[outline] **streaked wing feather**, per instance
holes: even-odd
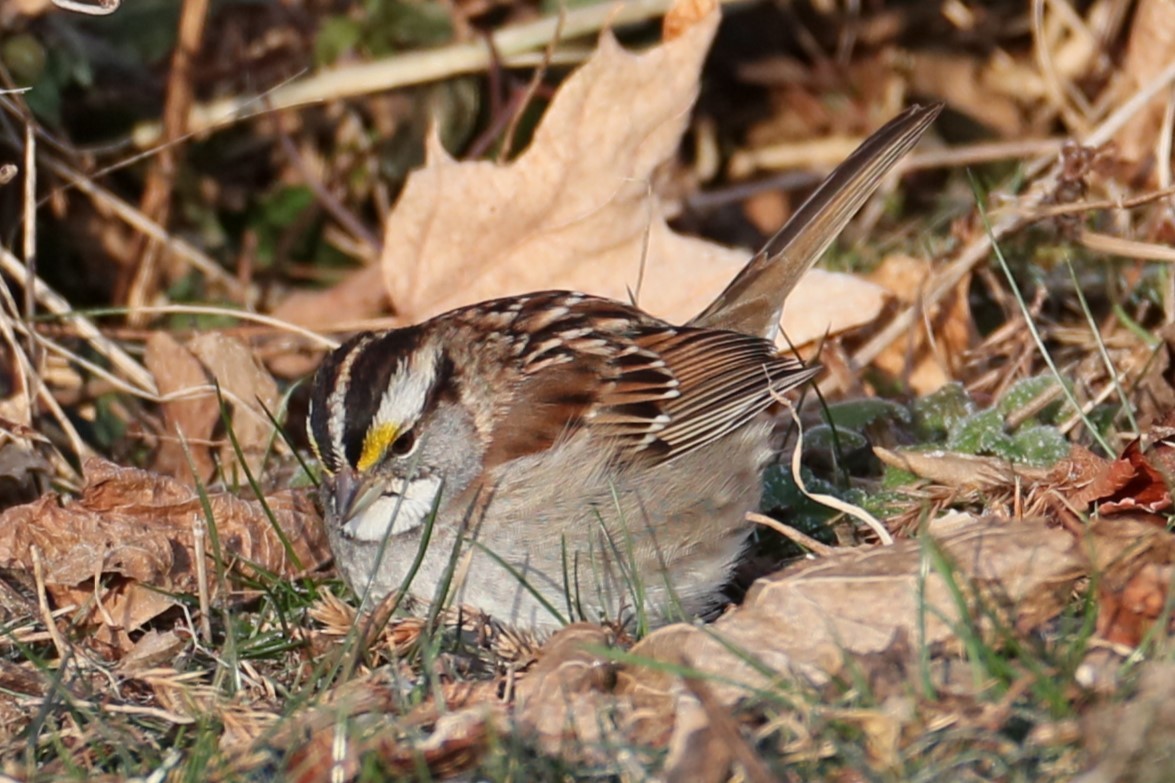
[[[772,404],[775,395],[806,381],[815,372],[793,359],[778,355],[773,344],[759,337],[720,330],[671,326],[627,306],[584,295],[540,294],[512,311],[517,319],[540,318],[539,307],[558,308],[561,316],[542,320],[540,329],[521,329],[534,348],[517,353],[522,367],[519,384],[497,418],[484,464],[489,467],[552,447],[557,441],[585,428],[603,444],[610,442],[621,459],[664,460],[701,448],[744,425]]]

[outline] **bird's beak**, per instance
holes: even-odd
[[[374,502],[380,495],[378,487],[369,477],[362,476],[350,467],[344,467],[335,474],[330,484],[330,500],[335,515],[340,523],[345,523],[362,512]]]

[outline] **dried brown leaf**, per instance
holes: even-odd
[[[528,150],[505,166],[489,162],[456,162],[432,136],[424,167],[411,175],[387,223],[381,263],[394,308],[402,322],[417,322],[452,308],[480,300],[550,288],[576,289],[625,301],[635,292],[641,307],[670,321],[683,322],[701,311],[748,260],[750,253],[675,234],[666,223],[663,207],[651,184],[655,169],[676,152],[698,89],[698,76],[719,21],[717,3],[698,4],[706,13],[698,18],[690,2],[672,27],[674,38],[641,55],[625,52],[610,34],[604,34],[593,57],[563,83],[537,129]],[[855,325],[880,308],[878,289],[851,279],[853,296],[828,296],[828,278],[794,295],[784,315],[784,330],[798,344],[825,335],[838,310]],[[799,314],[816,324],[802,327],[793,323]],[[862,302],[862,289],[872,304]]]
[[[713,725],[706,709],[695,699],[682,699],[676,706],[672,736],[669,741],[662,779],[667,783],[722,783],[730,778],[730,768],[733,758],[732,750]]]
[[[329,694],[330,704],[300,713],[294,720],[287,721],[265,745],[265,750],[278,751],[283,763],[283,780],[309,783],[339,776],[351,781],[365,765],[375,761],[390,776],[418,776],[424,766],[432,777],[450,777],[468,768],[481,758],[493,739],[508,731],[504,705],[491,695],[497,687],[492,683],[456,683],[456,698],[448,700],[446,712],[435,712],[426,726],[410,719],[395,722],[390,716],[396,713],[401,703],[399,676],[391,667],[383,667],[366,676],[347,683]],[[345,728],[346,743],[339,747],[340,730]],[[419,735],[426,729],[431,729],[422,740]],[[406,731],[410,723],[414,731]]]
[[[194,530],[207,523],[198,495],[189,487],[161,475],[115,465],[95,458],[86,462],[87,485],[78,499],[69,501],[51,493],[32,503],[10,509],[0,517],[0,567],[31,571],[31,550],[36,546],[44,566],[46,584],[59,603],[81,603],[95,596],[99,603],[87,620],[125,631],[137,628],[174,603],[166,592],[193,593],[197,589]],[[259,503],[216,492],[209,499],[228,567],[250,568],[254,566],[280,575],[297,571]],[[304,569],[324,564],[329,557],[318,514],[307,494],[281,491],[266,500]],[[215,574],[215,565],[209,560],[208,573]],[[212,547],[204,546],[211,559]]]
[[[718,4],[715,0],[678,0],[667,12],[664,17],[662,27],[662,39],[667,42],[678,38],[691,28],[716,11]]]
[[[1034,63],[1028,58],[1013,59],[1003,49],[987,60],[979,60],[973,54],[935,50],[910,52],[911,61],[908,72],[911,80],[909,89],[915,93],[949,100],[952,107],[967,114],[1007,138],[1023,137],[1031,130],[1026,120],[1031,108],[1041,97],[1045,88]]]
[[[237,339],[215,332],[199,335],[183,346],[167,333],[157,332],[148,340],[145,361],[166,401],[162,406],[165,430],[154,468],[178,479],[191,480],[192,472],[185,449],[189,452],[198,480],[208,482],[214,477],[217,460],[223,466],[227,475],[233,475],[237,461],[235,450],[227,439],[216,446],[211,439],[221,420],[220,403],[213,382],[217,383],[230,412],[233,431],[250,471],[257,476],[274,430],[264,410],[275,411],[278,400],[277,385],[246,344]]]
[[[849,274],[811,269],[800,279],[788,297],[781,321],[783,333],[791,344],[798,346],[812,345],[831,335],[841,334],[875,322],[883,313],[892,298],[885,289],[871,282]]]
[[[233,432],[239,444],[247,466],[254,476],[260,474],[263,460],[274,434],[274,428],[265,411],[276,412],[279,398],[276,382],[243,341],[219,333],[214,332],[196,336],[187,346],[217,382],[230,409]],[[220,456],[221,464],[226,466],[226,474],[232,476],[237,457],[230,442],[222,446]]]
[[[671,661],[685,649],[693,666],[718,678],[710,685],[726,704],[733,703],[751,688],[767,685],[762,671],[747,662],[753,660],[786,678],[821,683],[840,672],[846,654],[859,655],[884,651],[901,632],[925,646],[952,640],[962,616],[945,576],[933,567],[923,577],[924,542],[902,541],[892,546],[851,550],[785,570],[756,582],[743,605],[704,629],[679,624],[658,630],[633,648],[633,654]],[[1019,627],[1033,627],[1060,609],[1074,580],[1084,572],[1084,556],[1069,534],[1033,523],[1001,524],[985,519],[971,527],[939,538],[936,543],[955,566],[952,578],[961,584],[973,610],[979,592],[990,609],[994,605]]]
[[[515,715],[519,728],[535,737],[538,745],[547,753],[559,754],[579,745],[597,748],[608,728],[606,720],[601,719],[601,709],[614,701],[611,695],[616,671],[614,664],[603,656],[602,650],[615,642],[614,635],[602,627],[585,623],[577,623],[560,630],[544,646],[538,662],[517,685]]]
[[[5,508],[20,502],[26,502],[38,496],[46,488],[53,473],[53,467],[48,455],[52,448],[47,439],[27,426],[7,418],[0,418],[0,508]]]
[[[724,286],[746,259],[747,255],[671,233],[649,188],[653,169],[674,154],[697,92],[698,74],[720,20],[717,9],[671,41],[639,56],[623,50],[609,32],[602,35],[594,57],[564,82],[522,157],[504,166],[482,161],[458,163],[443,150],[435,134],[429,145],[426,167],[413,173],[387,223],[382,264],[394,308],[407,321],[418,321],[461,304],[504,295],[555,287],[573,288],[625,300],[629,289],[641,291],[640,304],[655,314],[680,319],[691,317]],[[646,247],[648,260],[643,287],[637,284]]]
[[[167,332],[156,332],[147,340],[144,360],[147,368],[154,378],[159,392],[166,400],[161,406],[164,420],[162,437],[153,464],[155,470],[178,479],[191,481],[194,471],[196,479],[206,483],[212,479],[215,469],[211,443],[212,435],[219,417],[219,406],[203,366],[196,356]]]
[[[1167,592],[1175,572],[1175,567],[1168,565],[1162,566],[1151,563],[1145,565],[1134,574],[1120,591],[1114,591],[1105,583],[1099,584],[1099,598],[1097,632],[1102,638],[1111,643],[1124,645],[1131,648],[1137,647],[1157,619],[1162,615],[1167,603]]]
[[[913,449],[889,449],[874,446],[874,454],[885,464],[949,487],[975,489],[989,489],[1011,485],[1018,477],[1031,480],[1038,480],[1050,476],[1050,471],[1015,465],[1005,459],[942,451],[921,451]]]
[[[1072,502],[1083,507],[1093,504],[1101,515],[1106,515],[1125,512],[1146,512],[1154,514],[1171,507],[1172,501],[1165,476],[1152,465],[1147,455],[1143,454],[1140,439],[1135,439],[1126,446],[1118,459],[1108,463],[1084,486],[1069,497]],[[1168,448],[1160,443],[1156,448],[1162,450]],[[1161,518],[1155,517],[1157,524],[1163,524]]]
[[[173,630],[159,631],[152,629],[142,635],[118,663],[118,670],[123,673],[135,673],[161,666],[173,662],[188,643]]]
[[[388,298],[379,266],[368,266],[354,272],[335,285],[322,290],[292,292],[272,311],[274,317],[300,325],[328,329],[339,323],[339,313],[345,314],[346,321],[357,321],[387,312]],[[284,353],[274,357],[271,364],[280,375],[291,377],[307,373],[313,369],[307,357],[297,354]]]

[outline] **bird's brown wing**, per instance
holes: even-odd
[[[809,379],[815,371],[790,358],[779,356],[771,343],[753,336],[718,330],[675,327],[625,305],[582,295],[550,293],[534,304],[533,321],[525,306],[519,313],[519,332],[527,334],[527,344],[518,348],[519,380],[498,418],[486,457],[487,467],[550,448],[559,440],[585,430],[605,448],[615,449],[618,458],[664,460],[700,448],[746,424],[779,394]]]

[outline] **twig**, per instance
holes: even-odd
[[[164,138],[166,142],[149,168],[140,203],[142,212],[149,218],[165,228],[169,222],[174,181],[178,168],[181,148],[176,141],[185,135],[188,116],[193,100],[192,63],[201,46],[210,0],[183,0],[176,43],[172,56],[163,111]],[[125,301],[130,309],[129,320],[132,325],[143,326],[143,316],[135,310],[155,297],[160,275],[159,266],[163,256],[163,248],[159,240],[144,236],[136,246],[137,263],[126,291]]]
[[[339,342],[326,337],[314,331],[277,317],[254,312],[212,305],[169,304],[140,308],[144,312],[153,314],[170,315],[181,314],[214,316],[234,319],[258,324],[301,337],[321,348],[329,350],[338,347]],[[385,318],[360,321],[339,321],[336,330],[340,332],[346,332],[370,329],[388,328],[396,321]],[[109,310],[91,311],[98,314],[122,312],[120,308],[113,308]],[[76,311],[66,315],[70,318],[78,317]]]
[[[75,320],[79,334],[91,344],[93,348],[108,359],[119,370],[143,389],[158,394],[153,378],[149,372],[122,349],[104,336],[90,320],[72,312],[72,308],[66,300],[54,291],[38,277],[33,277],[34,294],[38,302],[50,312],[59,315],[68,315]],[[0,247],[0,270],[18,279],[24,279],[24,265],[5,248]]]
[[[377,257],[382,253],[382,241],[372,231],[368,229],[356,215],[345,207],[336,196],[327,189],[321,180],[306,164],[304,158],[290,137],[283,115],[278,115],[278,140],[284,154],[297,171],[302,181],[314,194],[316,199],[325,211],[331,215],[354,240],[361,242],[367,246],[369,253]]]
[[[59,659],[63,661],[67,660],[69,648],[56,625],[53,614],[48,602],[47,592],[41,556],[40,547],[34,544],[29,551],[32,559],[38,606],[50,637],[57,651]]]
[[[1172,173],[1172,147],[1175,141],[1175,89],[1169,91],[1159,135],[1156,152],[1158,183],[1160,188],[1165,190],[1171,187]],[[1164,323],[1169,324],[1175,322],[1175,275],[1167,274],[1163,293]],[[1166,206],[1167,220],[1175,219],[1175,199],[1170,199]]]
[[[544,51],[542,64],[534,70],[531,79],[526,88],[520,106],[512,114],[504,135],[498,158],[500,163],[508,160],[512,152],[515,134],[526,108],[537,92],[554,56],[556,47],[562,39],[567,10],[565,6],[560,5],[556,28],[552,37]]]
[[[32,121],[26,121],[25,126],[24,184],[23,199],[23,254],[26,268],[24,298],[24,318],[31,321],[35,314],[35,301],[32,282],[36,275],[36,212],[37,208],[36,195],[36,135]],[[35,349],[33,343],[29,342],[30,357],[34,355]]]
[[[211,605],[204,540],[206,526],[198,513],[193,520],[192,527],[194,547],[194,554],[197,577],[198,595],[200,610],[200,631],[201,637],[206,645],[212,645],[211,612]],[[177,431],[181,442],[185,442],[182,433]]]
[[[757,170],[772,171],[830,169],[839,163],[865,140],[862,136],[837,136],[817,140],[799,141],[761,147],[733,153],[727,168],[731,177],[746,176]],[[900,174],[923,170],[949,167],[953,168],[1018,158],[1028,155],[1054,155],[1060,151],[1064,142],[1062,138],[1050,138],[988,142],[915,152],[896,165],[894,170]],[[808,184],[800,181],[796,187]]]
[[[17,341],[16,332],[21,331],[31,340],[37,340],[30,328],[19,320],[18,308],[5,280],[0,276],[0,299],[3,305],[0,309],[0,333],[11,348],[15,359],[17,376],[23,393],[28,397],[28,417],[24,424],[32,425],[35,408],[34,399],[41,399],[68,439],[72,448],[79,458],[86,454],[87,450],[71,420],[67,417],[45,383],[41,373],[37,371],[32,358]],[[4,316],[11,313],[12,323]],[[0,254],[0,259],[5,258],[4,254]]]
[[[163,227],[143,214],[140,210],[96,183],[88,176],[51,156],[44,155],[40,162],[42,167],[65,180],[73,187],[89,197],[100,210],[112,213],[133,229],[164,244],[168,252],[190,265],[218,286],[230,300],[248,304],[248,292],[242,292],[236,278],[225,270],[212,258],[185,240],[171,236]]]
[[[777,532],[803,548],[821,556],[827,556],[833,553],[835,549],[794,528],[766,515],[754,512],[747,512],[745,517],[748,521],[765,526]]]
[[[474,41],[404,54],[372,62],[326,70],[271,91],[264,107],[256,114],[381,92],[445,79],[458,75],[482,71],[490,64],[490,55],[483,42]],[[566,38],[574,38],[600,30],[609,25],[618,26],[640,22],[662,15],[673,0],[630,0],[619,6],[606,2],[567,11],[564,29]],[[505,65],[513,65],[514,56],[545,45],[552,39],[559,24],[555,16],[533,22],[508,27],[493,33],[494,48]],[[188,122],[189,131],[199,133],[229,125],[249,117],[256,98],[237,96],[194,106]],[[147,147],[159,142],[162,130],[156,121],[138,126],[131,135],[136,146]]]
[[[1109,210],[1130,209],[1149,204],[1175,194],[1175,188],[1168,186],[1156,191],[1124,199],[1105,199],[1094,201],[1083,201],[1055,204],[1036,205],[1030,212],[1014,206],[1006,209],[1016,210],[1029,219],[1036,220],[1097,210]],[[989,214],[998,214],[1001,210],[989,211]]]
[[[1078,233],[1077,240],[1084,248],[1100,253],[1147,261],[1160,261],[1168,263],[1175,263],[1175,249],[1167,245],[1138,241],[1081,228]]]
[[[1063,83],[1054,63],[1044,27],[1044,10],[1045,0],[1032,0],[1032,26],[1034,51],[1043,79],[1046,95],[1053,107],[1064,119],[1071,131],[1084,132],[1088,126],[1087,119],[1091,113],[1088,104],[1083,101],[1081,96],[1067,84]],[[1070,99],[1079,102],[1080,111],[1076,111],[1069,103]]]

